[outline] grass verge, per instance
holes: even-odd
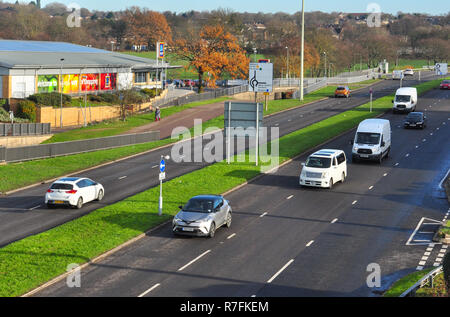
[[[383,297],[398,297],[421,279],[427,274],[433,270],[434,268],[424,270],[415,272],[405,276],[394,283],[388,291],[384,293]]]
[[[159,188],[155,187],[119,202],[97,210],[87,215],[42,233],[18,241],[0,249],[0,296],[18,296],[65,272],[68,265],[74,263],[81,264],[135,237],[149,229],[168,220],[178,212],[177,206],[185,202],[192,196],[202,194],[221,194],[253,178],[262,172],[248,158],[254,155],[247,152],[240,155],[246,161],[229,165],[224,162],[220,162],[169,181],[164,184],[165,199],[164,214],[158,217],[158,206]],[[279,139],[279,162],[281,163],[305,151],[355,127],[362,120],[376,116],[391,108],[391,95],[374,101],[373,112],[369,112],[369,105],[366,104],[329,118],[287,135]]]

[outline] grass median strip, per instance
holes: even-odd
[[[0,296],[18,296],[65,272],[68,265],[74,263],[81,264],[135,237],[149,229],[168,220],[178,212],[177,206],[185,202],[194,195],[203,194],[221,194],[253,178],[262,172],[247,159],[245,163],[234,163],[230,165],[220,162],[164,183],[164,215],[158,217],[158,206],[159,188],[155,187],[117,203],[110,205],[77,219],[37,235],[28,237],[0,249]],[[369,112],[369,104],[364,105],[332,117],[287,135],[279,139],[280,153],[279,158],[281,163],[309,149],[353,128],[364,119],[376,116],[391,108],[391,95],[375,101],[373,105],[374,112]],[[244,153],[239,156],[253,157],[252,153]]]

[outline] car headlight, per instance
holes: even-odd
[[[324,172],[326,173],[322,173],[322,179],[328,178],[329,176],[329,172]]]

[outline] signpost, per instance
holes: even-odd
[[[9,113],[10,119],[12,124],[14,124],[14,115],[13,111],[9,111]]]
[[[273,90],[273,64],[266,61],[258,63],[250,63],[249,70],[249,92],[255,92],[255,104],[257,101],[257,93],[260,92],[264,93],[265,97],[265,105],[266,111],[268,110],[267,101],[267,97]]]
[[[162,214],[163,203],[162,190],[162,183],[163,181],[166,177],[165,169],[166,167],[166,162],[165,164],[164,156],[161,156],[161,159],[159,167],[160,167],[160,172],[159,176],[160,184],[160,189],[159,206],[158,215],[161,216]],[[165,158],[168,159],[171,157],[167,156]]]
[[[370,88],[370,112],[372,112],[373,97],[373,90],[374,89]]]
[[[437,63],[435,66],[436,75],[440,76],[444,76],[448,74],[448,64],[446,63]]]

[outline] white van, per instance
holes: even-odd
[[[344,152],[340,150],[335,150],[323,149],[309,156],[306,163],[302,163],[303,168],[300,175],[299,182],[300,186],[308,186],[326,188],[332,188],[335,183],[339,182],[344,182],[347,176],[347,160]]]
[[[394,113],[399,112],[414,112],[416,109],[418,98],[417,89],[413,87],[405,87],[403,88],[399,88],[396,93],[395,98],[393,101],[394,105],[393,107],[393,111]]]
[[[392,79],[395,80],[400,80],[404,78],[404,72],[401,70],[394,70],[392,75]]]
[[[352,157],[353,162],[357,162],[359,160],[377,160],[380,164],[384,157],[388,157],[391,147],[391,128],[389,120],[381,119],[368,119],[361,122],[359,125],[353,142]]]

